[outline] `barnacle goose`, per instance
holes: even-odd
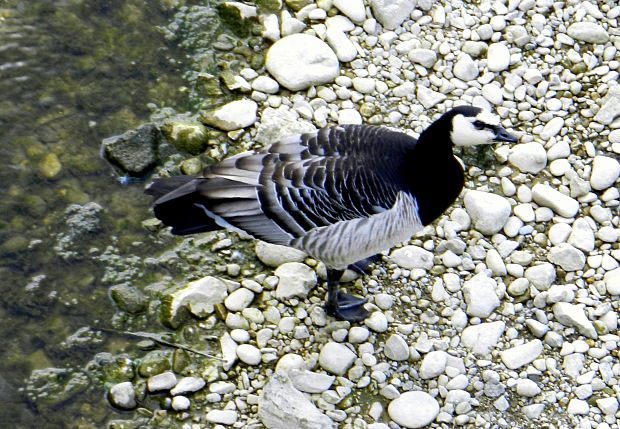
[[[361,321],[369,315],[363,306],[368,300],[343,293],[337,286],[344,269],[406,240],[441,215],[458,197],[464,185],[464,169],[451,150],[454,144],[463,146],[518,141],[500,125],[498,117],[477,107],[461,106],[448,111],[424,130],[417,140],[406,134],[375,126],[361,125],[344,125],[328,127],[312,132],[285,138],[258,152],[245,152],[208,166],[200,176],[179,176],[156,180],[145,192],[157,198],[153,205],[154,214],[178,236],[225,228],[244,231],[266,242],[290,246],[304,251],[327,264],[328,290],[325,308],[328,314],[342,320]]]

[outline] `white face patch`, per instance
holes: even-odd
[[[499,124],[499,120],[496,115],[483,111],[475,117],[467,117],[461,114],[454,116],[452,120],[452,129],[450,136],[453,143],[458,146],[470,146],[495,143],[493,140],[495,136],[494,132],[487,128],[477,129],[472,123],[476,121],[480,121],[486,124],[495,126]]]

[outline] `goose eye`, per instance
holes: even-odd
[[[473,125],[476,129],[481,130],[485,127],[485,126],[484,122],[480,121],[481,120],[477,120],[473,122]]]

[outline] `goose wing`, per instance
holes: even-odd
[[[328,226],[338,222],[371,216],[389,209],[394,205],[398,191],[404,186],[398,179],[394,168],[408,148],[415,144],[415,140],[403,134],[377,127],[351,125],[326,128],[314,132],[288,137],[257,153],[242,153],[207,168],[195,189],[202,197],[199,202],[208,214],[220,218],[231,226],[238,228],[266,241],[281,244],[290,244],[291,240],[301,237],[314,228]]]

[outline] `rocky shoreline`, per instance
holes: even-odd
[[[372,316],[358,327],[328,318],[322,307],[324,266],[295,250],[250,241],[233,233],[216,233],[185,240],[177,249],[154,260],[154,265],[180,260],[189,265],[211,264],[206,274],[195,270],[187,281],[150,287],[144,308],[159,309],[164,325],[188,333],[218,332],[215,340],[162,357],[153,368],[110,384],[109,399],[117,408],[132,409],[155,397],[160,407],[150,408],[150,422],[177,422],[182,427],[357,428],[380,429],[402,427],[574,427],[603,429],[617,427],[620,371],[618,359],[618,311],[620,291],[620,162],[619,28],[620,5],[532,0],[466,2],[383,0],[320,0],[316,2],[298,0],[255,7],[227,1],[242,25],[254,26],[269,43],[264,68],[240,67],[223,82],[236,99],[188,118],[170,117],[161,128],[166,147],[153,146],[153,153],[164,153],[171,147],[207,149],[216,160],[226,153],[209,135],[213,127],[233,142],[235,152],[255,148],[287,135],[336,123],[384,124],[416,135],[440,113],[464,102],[498,112],[504,127],[520,135],[519,144],[496,146],[491,154],[465,152],[467,172],[465,195],[440,219],[374,265],[367,276],[349,276],[359,294],[369,297]],[[198,172],[201,162],[189,159],[181,162],[181,172]],[[169,161],[160,175],[179,169]],[[198,352],[208,352],[224,360],[200,357]],[[132,427],[119,420],[110,427]]]

